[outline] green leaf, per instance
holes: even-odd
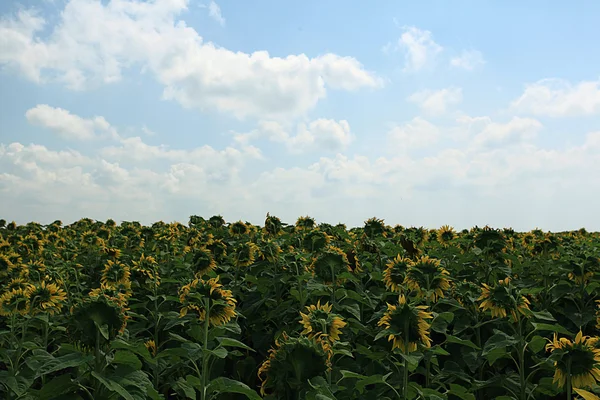
[[[227,357],[228,353],[228,352],[225,348],[221,347],[211,350],[209,350],[209,353],[214,355],[219,358],[223,359]]]
[[[533,337],[532,337],[530,341],[529,340],[528,348],[530,348],[533,353],[537,353],[542,350],[545,346],[546,342],[546,339],[538,335],[537,335]]]
[[[468,392],[468,389],[460,385],[451,383],[450,385],[450,389],[447,393],[455,396],[458,397],[463,400],[475,400],[475,398],[474,394]]]
[[[496,333],[489,338],[485,344],[482,354],[484,356],[497,349],[501,349],[503,350],[507,347],[518,343],[518,340],[511,336],[499,331],[495,331]]]
[[[140,342],[132,344],[125,341],[119,338],[117,338],[111,342],[111,348],[115,350],[123,349],[128,350],[136,354],[141,357],[147,362],[153,364],[156,362],[152,357],[150,353],[143,343]]]
[[[230,338],[226,337],[218,337],[217,339],[219,342],[221,346],[228,347],[236,347],[241,348],[255,352],[254,351],[253,349],[242,342],[235,339]]]
[[[226,393],[234,393],[241,394],[245,395],[248,399],[255,400],[261,400],[261,398],[256,391],[252,389],[245,384],[241,382],[224,377],[220,377],[213,380],[209,383],[207,387],[207,391],[211,392]]]
[[[62,395],[72,390],[76,387],[71,378],[70,374],[64,374],[58,376],[47,382],[43,385],[41,389],[37,394],[39,400],[50,400],[58,398],[62,398]]]
[[[126,365],[130,367],[135,370],[139,370],[142,368],[142,364],[138,357],[132,352],[124,350],[119,350],[115,352],[113,361],[112,362],[116,364],[121,364]]]
[[[27,365],[35,372],[34,378],[38,378],[44,375],[50,374],[68,368],[77,367],[93,360],[94,356],[92,355],[85,355],[81,353],[70,353],[56,358],[43,350],[33,351],[33,355],[26,360]]]
[[[531,322],[532,326],[533,326],[535,331],[548,331],[565,334],[566,335],[575,336],[565,328],[557,324],[549,324],[543,323]]]
[[[471,341],[470,340],[462,339],[452,335],[446,335],[446,342],[449,343],[453,343],[462,345],[467,346],[474,349],[479,350],[480,348]]]
[[[122,396],[126,400],[135,400],[133,396],[122,386],[120,384],[109,378],[106,378],[94,371],[92,371],[92,375],[110,391],[115,392]]]

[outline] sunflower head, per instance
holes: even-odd
[[[306,229],[310,229],[308,230],[315,228],[316,224],[316,222],[314,218],[307,216],[302,216],[297,219],[297,220],[295,225],[297,229],[301,230]]]
[[[276,398],[290,398],[305,389],[309,380],[317,376],[323,376],[327,369],[327,355],[322,346],[314,339],[303,336],[296,338],[289,337],[284,333],[280,339],[276,341],[275,348],[270,349],[268,358],[263,362],[258,371],[258,377],[262,382],[260,392],[264,397],[268,392]]]
[[[130,281],[130,268],[124,264],[119,261],[108,260],[102,273],[101,283],[108,285],[118,283],[125,283]]]
[[[278,217],[274,216],[271,216],[268,212],[265,221],[263,230],[266,234],[271,235],[278,235],[282,230],[283,225],[281,221]]]
[[[483,253],[487,255],[494,256],[501,254],[503,250],[506,246],[506,239],[502,231],[498,229],[494,229],[488,226],[481,229],[475,234],[474,241],[475,246],[482,250]]]
[[[70,322],[67,328],[67,331],[74,341],[80,344],[83,348],[88,349],[94,348],[97,337],[102,345],[109,342],[124,332],[127,322],[126,308],[102,294],[95,296],[90,296],[73,308]],[[103,328],[103,334],[97,335],[97,330]]]
[[[205,281],[197,278],[188,284],[182,287],[179,292],[179,300],[182,306],[180,313],[180,317],[186,316],[189,312],[193,312],[197,314],[199,320],[205,321],[207,311],[206,307],[208,303],[209,322],[213,326],[220,326],[225,324],[231,320],[236,314],[235,310],[236,302],[230,290],[225,290],[218,281],[219,277]]]
[[[5,286],[6,291],[19,290],[19,289],[26,290],[32,286],[34,286],[26,279],[21,277],[17,277],[10,280],[6,287]]]
[[[312,229],[305,234],[302,239],[302,248],[307,251],[311,252],[315,252],[319,251],[323,249],[330,243],[331,239],[329,235],[319,229]]]
[[[351,271],[346,254],[339,248],[332,246],[327,246],[324,250],[317,254],[313,259],[309,267],[314,276],[326,283],[333,283],[334,279],[337,283],[344,280],[338,277],[344,272]]]
[[[403,258],[399,253],[395,258],[390,260],[386,265],[386,269],[384,271],[384,282],[387,289],[394,292],[401,292],[401,287],[405,279],[408,268],[412,266],[413,262],[407,258]]]
[[[225,221],[223,217],[220,215],[217,215],[210,217],[208,221],[210,226],[216,229],[223,227],[225,225]]]
[[[234,258],[235,260],[235,265],[238,267],[247,267],[254,263],[257,253],[259,253],[259,248],[255,243],[251,242],[246,242],[239,245],[235,250]]]
[[[580,330],[573,342],[567,338],[558,338],[555,333],[553,339],[546,346],[546,350],[552,352],[557,358],[554,365],[555,371],[553,382],[562,387],[565,385],[567,376],[570,372],[572,379],[572,384],[573,388],[588,388],[600,381],[600,350],[597,346],[599,339],[595,337],[584,336]]]
[[[307,311],[306,314],[300,312],[301,318],[300,322],[304,328],[301,334],[306,335],[310,338],[317,337],[328,341],[332,343],[340,339],[341,329],[347,325],[340,316],[331,312],[332,306],[327,303],[321,305],[319,300],[316,305],[311,305],[306,307]]]
[[[503,280],[499,280],[497,284],[492,287],[486,284],[482,284],[481,294],[478,300],[480,303],[479,307],[484,311],[490,311],[493,318],[499,317],[505,317],[510,314],[514,320],[518,320],[518,314],[526,316],[529,309],[529,300],[520,294],[520,290],[512,285],[511,279],[507,277]]]
[[[0,315],[2,316],[25,315],[29,313],[30,309],[30,301],[27,290],[19,289],[12,289],[14,290],[7,291],[0,295]]]
[[[444,292],[450,288],[449,274],[441,265],[441,261],[427,256],[423,256],[410,265],[406,273],[406,277],[405,282],[408,288],[416,291],[418,295],[435,302],[438,299],[444,297]]]
[[[58,313],[62,308],[67,297],[65,291],[53,283],[47,283],[46,281],[42,281],[38,284],[29,286],[27,289],[27,295],[30,300],[32,314],[47,313],[51,315]]]
[[[152,356],[153,357],[155,357],[157,353],[157,348],[156,344],[154,340],[147,340],[144,344]]]
[[[439,243],[445,246],[449,244],[454,238],[455,236],[455,232],[453,228],[451,226],[447,225],[443,225],[437,232],[437,239]]]
[[[239,221],[232,223],[229,228],[230,233],[234,236],[243,235],[250,233],[250,230],[248,225],[242,221]]]
[[[193,255],[191,264],[191,268],[197,277],[201,277],[216,269],[217,265],[210,251],[207,248],[203,247],[196,250]]]
[[[428,348],[432,345],[429,335],[430,324],[426,320],[432,318],[432,314],[428,312],[428,306],[416,306],[409,303],[406,299],[404,295],[400,295],[398,304],[387,304],[387,309],[382,318],[379,320],[378,325],[383,327],[386,335],[388,335],[388,341],[393,341],[392,349],[398,348],[405,353],[416,351],[418,344]]]
[[[362,272],[362,271],[358,254],[359,254],[356,248],[352,247],[345,251],[345,253],[349,263],[349,267],[352,272],[357,273]]]
[[[216,239],[210,244],[206,246],[211,252],[212,255],[216,262],[222,263],[225,259],[227,256],[227,246],[222,240],[218,239]]]
[[[387,237],[388,233],[388,230],[385,224],[383,219],[378,219],[374,217],[365,221],[363,230],[365,234],[368,238],[372,239],[379,236]]]
[[[261,249],[260,253],[261,253],[263,260],[267,260],[272,263],[276,262],[282,252],[281,248],[275,241],[271,240],[261,242]]]
[[[139,259],[132,262],[132,266],[131,270],[139,275],[137,276],[144,276],[154,282],[158,285],[160,284],[160,278],[158,270],[158,263],[154,257],[150,256],[145,256],[143,252]]]

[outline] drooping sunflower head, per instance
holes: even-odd
[[[255,243],[251,242],[247,242],[239,244],[235,250],[234,257],[236,267],[247,267],[254,263],[256,257],[259,252],[259,248]]]
[[[410,265],[406,273],[405,283],[409,289],[416,291],[418,295],[435,302],[440,298],[444,297],[444,292],[450,288],[450,284],[449,273],[441,265],[441,261],[427,256],[423,256]]]
[[[364,224],[365,224],[363,229],[366,236],[372,239],[378,236],[388,237],[388,230],[385,224],[383,219],[379,219],[374,217],[365,221]]]
[[[211,252],[212,255],[216,262],[222,263],[225,259],[227,256],[227,246],[222,240],[218,239],[216,239],[210,244],[206,246]]]
[[[281,248],[275,241],[271,240],[261,242],[261,250],[260,252],[264,260],[267,260],[272,263],[276,262],[282,252]]]
[[[573,341],[563,337],[559,339],[555,333],[553,339],[546,346],[546,350],[550,351],[558,357],[554,364],[555,372],[553,382],[562,388],[565,384],[568,373],[570,372],[572,379],[572,386],[575,388],[588,388],[600,381],[600,350],[597,346],[599,339],[595,337],[584,336],[580,330]]]
[[[26,293],[30,300],[32,315],[43,313],[47,313],[52,315],[60,312],[67,298],[67,296],[64,290],[53,283],[48,283],[42,280],[40,283],[28,287]]]
[[[387,304],[387,309],[383,316],[378,322],[378,326],[382,326],[388,336],[388,341],[393,341],[392,349],[398,348],[405,353],[416,351],[419,344],[427,348],[431,347],[431,340],[429,336],[430,325],[426,320],[432,318],[432,314],[428,311],[428,306],[416,306],[409,303],[404,295],[400,295],[398,304]],[[408,337],[408,343],[405,341]]]
[[[26,290],[20,289],[16,289],[7,291],[0,295],[0,315],[3,316],[24,315],[28,314],[30,310],[30,303],[28,295]]]
[[[230,290],[224,290],[219,282],[218,284],[219,277],[205,281],[197,278],[188,284],[182,287],[179,292],[179,300],[182,305],[180,312],[180,317],[184,317],[190,312],[195,312],[201,321],[205,320],[207,311],[206,307],[208,303],[209,322],[213,326],[218,326],[223,325],[230,321],[236,314],[235,310],[236,302]]]
[[[493,318],[503,318],[509,315],[515,320],[519,319],[517,313],[522,315],[527,316],[527,311],[530,303],[528,299],[520,294],[519,289],[512,285],[510,278],[507,277],[492,287],[483,283],[481,290],[481,295],[478,299],[480,302],[479,308],[483,309],[483,311],[490,311]]]
[[[384,282],[387,289],[394,292],[401,292],[402,285],[405,279],[407,270],[414,264],[410,259],[402,257],[399,253],[395,258],[390,260],[386,265],[386,269],[384,271]]]
[[[211,217],[210,217],[208,221],[210,226],[216,229],[223,227],[225,224],[225,219],[220,215],[216,215]]]
[[[558,238],[554,235],[550,233],[546,233],[539,237],[536,237],[533,242],[533,246],[532,250],[533,254],[549,253],[553,252],[557,249],[559,245]]]
[[[229,228],[230,233],[234,236],[243,235],[250,233],[250,230],[247,224],[242,221],[239,221],[232,223]]]
[[[271,216],[268,212],[265,221],[263,230],[266,234],[271,235],[278,235],[282,230],[283,225],[281,221],[278,217],[274,216]]]
[[[327,246],[324,250],[318,253],[313,259],[309,268],[315,277],[326,283],[340,282],[343,281],[339,276],[344,272],[351,271],[346,254],[339,248],[332,246]]]
[[[506,246],[506,239],[503,233],[500,229],[496,229],[486,226],[481,229],[475,234],[474,241],[475,246],[482,250],[483,253],[491,256],[495,256],[501,254],[503,250]]]
[[[102,273],[101,283],[108,285],[119,283],[125,283],[130,281],[130,268],[126,265],[116,260],[108,260]]]
[[[70,321],[67,327],[67,331],[74,341],[78,342],[84,349],[93,349],[97,338],[101,344],[110,342],[125,330],[127,323],[127,309],[110,298],[102,294],[95,296],[90,296],[86,299],[73,307]],[[97,336],[97,330],[103,327],[104,333]]]
[[[132,262],[132,271],[138,274],[138,276],[146,277],[158,285],[160,284],[160,278],[158,268],[158,263],[154,257],[150,256],[145,256],[143,252],[139,259]]]
[[[193,255],[191,264],[191,268],[197,277],[201,277],[216,269],[217,265],[213,257],[211,252],[207,248],[203,247],[196,250]]]
[[[7,291],[17,290],[21,289],[26,291],[29,287],[34,286],[26,279],[21,277],[17,277],[10,280],[10,281],[6,286],[4,289]]]
[[[280,339],[276,341],[275,348],[270,349],[268,358],[263,362],[258,371],[258,377],[262,382],[260,392],[264,397],[268,392],[276,398],[287,398],[300,392],[307,386],[310,379],[319,376],[323,376],[327,369],[327,355],[323,348],[316,340],[303,336],[297,338],[289,337],[284,333]]]
[[[157,348],[156,344],[154,340],[146,340],[148,341],[144,342],[144,345],[153,357],[155,357],[157,353]]]
[[[301,230],[304,229],[311,229],[315,228],[316,224],[316,222],[314,218],[307,216],[302,216],[297,219],[297,220],[295,225],[297,229]]]
[[[100,287],[90,290],[88,296],[91,298],[95,298],[100,296],[104,296],[111,301],[114,302],[123,308],[127,308],[127,304],[132,294],[130,281],[123,283],[117,283],[105,284],[101,283]]]
[[[121,250],[117,248],[106,247],[103,249],[105,253],[109,258],[109,259],[114,260],[119,259],[121,255]]]
[[[324,232],[319,229],[312,229],[305,234],[302,239],[302,248],[307,251],[312,252],[316,252],[321,250],[325,248],[330,242],[331,238],[328,234]]]
[[[311,338],[315,337],[324,339],[332,343],[340,339],[341,329],[347,325],[340,316],[331,312],[333,307],[327,303],[321,305],[319,300],[316,305],[311,305],[306,307],[307,311],[306,314],[301,312],[301,320],[299,321],[304,327],[302,334]]]
[[[443,225],[438,231],[437,239],[439,243],[445,246],[447,245],[453,240],[455,236],[455,232],[453,228],[451,226],[447,225]]]
[[[349,263],[349,267],[352,272],[357,273],[362,272],[362,271],[358,254],[360,253],[358,251],[355,246],[350,247],[345,253]]]

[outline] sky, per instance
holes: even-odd
[[[482,226],[559,231],[583,228],[600,232],[600,54],[598,50],[600,2],[523,1],[326,1],[306,0],[302,2],[219,0],[12,0],[0,2],[0,218],[21,223],[61,220],[67,224],[83,217],[150,223],[160,220],[187,222],[190,215],[221,215],[228,221],[244,220],[261,225],[268,211],[290,224],[306,214],[322,222],[360,226],[370,217],[383,218],[388,225],[436,227],[447,224],[459,229]]]

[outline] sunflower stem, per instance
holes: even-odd
[[[572,400],[572,393],[571,372],[571,364],[572,360],[570,356],[567,361],[567,367],[566,382],[567,400]]]
[[[408,399],[408,388],[409,378],[408,357],[409,353],[410,355],[409,340],[409,321],[407,318],[404,324],[404,341],[405,355],[404,359],[403,382],[403,395],[402,399]]]
[[[209,359],[208,354],[208,344],[210,309],[210,303],[209,299],[205,299],[204,303],[205,313],[204,328],[203,357],[203,361],[201,383],[201,390],[200,392],[201,396],[201,400],[206,400],[207,396],[206,390],[207,388],[207,378],[209,373],[208,368],[208,363]]]

